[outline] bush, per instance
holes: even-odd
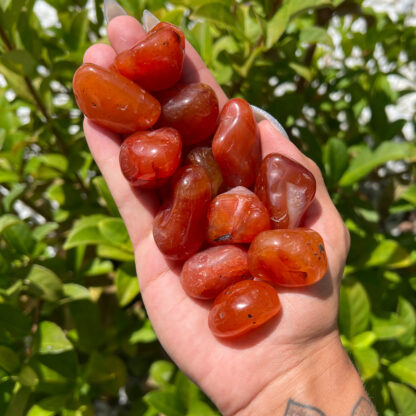
[[[48,0],[49,14],[57,13],[57,24],[45,28],[33,10],[41,3],[34,0],[0,0],[0,84],[0,258],[0,413],[8,416],[80,415],[109,414],[111,409],[121,415],[212,415],[217,413],[201,392],[169,361],[157,341],[142,304],[134,268],[132,247],[123,223],[105,183],[94,164],[83,137],[80,112],[76,108],[70,82],[86,48],[95,41],[105,41],[102,2],[86,1]],[[352,244],[341,292],[339,321],[344,345],[353,358],[380,413],[386,416],[416,414],[415,292],[416,288],[416,195],[415,174],[414,107],[406,116],[390,115],[393,107],[415,92],[414,80],[404,81],[416,59],[416,31],[405,15],[393,19],[354,0],[233,1],[173,0],[166,9],[164,1],[123,0],[119,2],[132,15],[139,17],[146,6],[160,18],[181,26],[230,97],[240,96],[272,113],[285,126],[294,142],[321,167],[332,197],[351,231]],[[399,79],[403,88],[391,88]]]

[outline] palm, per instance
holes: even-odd
[[[306,166],[314,173],[318,184],[315,204],[304,219],[304,225],[313,228],[321,234],[325,241],[329,263],[328,275],[319,283],[308,289],[278,291],[283,308],[280,316],[241,340],[223,342],[213,336],[207,325],[208,305],[194,301],[185,294],[178,279],[180,268],[166,260],[155,245],[152,235],[152,222],[158,207],[157,199],[152,192],[133,190],[121,174],[118,158],[120,140],[118,136],[103,129],[86,119],[84,126],[86,137],[91,151],[106,180],[128,229],[135,251],[137,272],[143,297],[149,317],[162,344],[175,362],[193,379],[199,384],[221,409],[231,413],[246,405],[268,383],[302,360],[302,346],[329,334],[336,333],[337,294],[348,245],[345,229],[327,193],[318,169],[266,121],[259,124],[264,154],[277,151],[295,159]],[[137,21],[129,17],[118,17],[109,24],[109,37],[114,49],[105,45],[95,45],[86,52],[84,60],[108,67],[113,61],[115,54],[131,46],[145,34]],[[200,81],[210,84],[217,93],[221,106],[226,102],[226,97],[195,51],[188,45],[184,74],[184,82]]]

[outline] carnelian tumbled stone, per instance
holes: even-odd
[[[208,214],[208,218],[207,241],[212,244],[247,243],[251,242],[258,233],[270,229],[270,224],[269,215],[267,209],[256,195],[246,188],[239,186],[219,195],[211,202]]]
[[[171,87],[178,82],[182,74],[184,55],[183,38],[177,34],[178,28],[173,30],[169,27],[164,27],[149,32],[145,38],[137,43],[130,49],[122,52],[116,57],[114,62],[117,69],[122,75],[138,84],[147,91],[159,91]]]
[[[176,128],[180,133],[182,137],[184,145],[188,145],[201,142],[208,138],[214,133],[217,123],[219,111],[219,106],[217,96],[210,86],[202,83],[194,83],[186,85],[178,84],[165,91],[158,93],[157,96],[162,106],[162,111],[158,125]]]
[[[219,124],[214,136],[212,144],[213,153],[220,167],[224,181],[229,187],[244,186],[248,188],[254,184],[261,161],[261,148],[257,126],[251,107],[244,99],[236,98],[228,101],[221,112]]]
[[[149,34],[160,31],[166,29],[170,29],[176,32],[180,38],[180,43],[182,48],[185,49],[185,38],[184,34],[182,30],[176,26],[170,23],[166,22],[160,22],[149,31],[148,34]]]
[[[184,260],[188,258],[197,251],[202,245],[204,240],[206,224],[206,216],[211,197],[211,187],[209,179],[204,169],[198,166],[184,166],[177,171],[172,178],[172,194],[154,219],[153,233],[154,239],[161,252],[167,257],[173,260]]]
[[[247,252],[243,249],[237,246],[229,245],[212,247],[193,255],[184,264],[181,275],[181,282],[185,291],[189,296],[200,299],[213,299],[226,288],[232,284],[249,277]]]
[[[161,107],[157,100],[138,85],[115,72],[100,67],[94,64],[84,64],[76,71],[73,81],[73,87],[76,100],[81,111],[93,122],[114,132],[130,134],[140,130],[145,130],[153,126],[159,118]]]
[[[174,174],[179,165],[180,161],[182,144],[180,136],[178,131],[172,128],[163,128],[153,131],[137,132],[125,139],[121,146],[119,159],[122,172],[132,186],[144,188],[154,188],[163,184],[167,178]]]
[[[260,279],[268,280],[280,285],[290,287],[300,287],[310,285],[315,283],[322,279],[326,272],[327,268],[327,259],[323,240],[319,233],[310,229],[299,228],[290,230],[284,229],[266,231],[258,235],[251,244],[249,250],[249,268],[252,275]]]
[[[224,337],[231,338],[240,336],[264,324],[279,313],[280,309],[280,303],[277,292],[270,284],[261,281],[243,280],[225,289],[215,300],[212,308],[209,314],[208,322],[211,330],[217,337]]]
[[[188,164],[197,165],[203,167],[210,178],[212,190],[212,197],[216,196],[221,185],[223,181],[221,172],[210,147],[196,147],[190,151],[187,155],[185,159],[185,163]]]
[[[273,153],[266,156],[262,162],[255,186],[255,191],[267,208],[269,212],[273,229],[288,228],[296,228],[305,212],[312,202],[315,195],[316,185],[315,179],[311,172],[297,162],[278,153]]]

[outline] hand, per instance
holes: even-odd
[[[127,227],[134,248],[137,272],[142,296],[149,317],[160,341],[167,352],[180,368],[204,390],[225,415],[241,413],[266,397],[271,388],[287,402],[287,392],[295,389],[302,370],[307,368],[331,349],[341,350],[337,327],[338,293],[349,244],[349,235],[327,192],[321,173],[315,163],[306,157],[267,120],[259,123],[263,153],[263,157],[272,152],[278,152],[296,160],[312,172],[317,182],[316,198],[304,218],[302,225],[313,229],[320,233],[324,240],[328,259],[328,272],[320,282],[308,288],[296,289],[279,289],[282,311],[279,316],[247,336],[231,341],[218,340],[209,330],[207,320],[209,308],[207,304],[193,300],[186,295],[179,282],[180,266],[167,261],[155,245],[152,234],[152,223],[159,206],[156,196],[153,192],[131,188],[120,171],[119,162],[120,137],[85,119],[84,129],[89,148],[107,183]],[[107,68],[111,65],[117,53],[129,48],[145,35],[144,30],[136,20],[128,16],[119,16],[111,21],[108,28],[108,34],[112,47],[98,43],[87,50],[84,60]],[[217,94],[221,108],[228,99],[192,46],[187,42],[186,57],[182,81],[186,83],[199,81],[210,85]],[[332,361],[327,360],[327,366],[333,365]]]

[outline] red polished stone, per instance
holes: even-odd
[[[221,185],[223,181],[220,169],[213,155],[211,147],[196,147],[190,151],[187,155],[185,159],[185,163],[188,164],[197,165],[203,167],[210,178],[212,190],[212,197],[216,196]]]
[[[224,181],[229,187],[244,186],[248,188],[254,184],[261,161],[261,149],[257,126],[253,113],[249,104],[244,99],[236,98],[228,101],[221,112],[219,125],[215,133],[212,144],[213,153],[220,167]]]
[[[222,291],[229,286],[239,281],[250,277],[248,266],[247,252],[243,249],[239,247],[231,245],[226,245],[222,246],[209,248],[194,255],[185,262],[181,274],[181,282],[185,291],[189,296],[200,299],[214,299]]]
[[[159,102],[152,96],[136,84],[117,73],[100,67],[94,64],[84,64],[76,71],[73,81],[73,87],[76,100],[81,111],[93,122],[114,132],[128,134],[141,130],[146,130],[155,124],[159,117],[161,109]]]
[[[300,287],[310,285],[315,283],[322,279],[326,272],[327,268],[327,258],[322,237],[316,232],[310,229],[299,228],[290,230],[284,229],[266,231],[258,235],[251,244],[249,250],[249,268],[252,275],[260,279],[269,280],[280,285],[290,287]]]
[[[255,191],[267,208],[269,212],[273,229],[288,228],[294,228],[298,226],[302,217],[314,199],[316,187],[316,182],[314,177],[310,171],[297,162],[278,153],[273,153],[266,156],[262,162],[255,186]]]
[[[170,29],[176,32],[180,38],[180,44],[183,49],[185,49],[185,38],[184,34],[182,30],[176,26],[170,23],[166,22],[160,22],[149,31],[148,34],[149,34],[160,31],[166,29]]]
[[[163,128],[153,131],[137,132],[125,139],[121,146],[119,159],[122,172],[132,186],[144,188],[153,188],[158,187],[164,183],[168,177],[174,174],[180,163],[182,145],[180,136],[178,131],[172,128]]]
[[[217,123],[219,111],[218,99],[210,86],[202,83],[178,84],[168,90],[158,93],[157,96],[162,106],[162,111],[158,125],[176,128],[180,133],[182,137],[184,145],[188,145],[201,142],[208,138],[214,133]]]
[[[221,244],[248,243],[252,241],[256,235],[263,231],[270,229],[270,223],[268,211],[263,204],[255,194],[246,188],[239,186],[225,193],[219,195],[211,202],[208,214],[208,220],[207,241],[212,244]]]
[[[179,28],[173,29],[167,27],[151,30],[145,38],[134,45],[131,49],[122,52],[115,58],[115,65],[117,69],[122,75],[138,84],[147,91],[159,91],[171,87],[178,82],[182,74],[184,55],[183,38],[178,34]]]
[[[198,166],[186,166],[179,169],[172,178],[172,194],[157,215],[154,221],[153,234],[156,243],[162,253],[167,257],[173,260],[184,260],[188,258],[197,251],[202,246],[206,230],[206,216],[211,197],[211,187],[209,178],[204,169]]]
[[[276,290],[266,282],[249,280],[243,280],[225,289],[215,300],[209,315],[208,323],[211,330],[217,337],[223,337],[232,338],[240,336],[264,324],[279,313],[280,309],[280,302]]]

